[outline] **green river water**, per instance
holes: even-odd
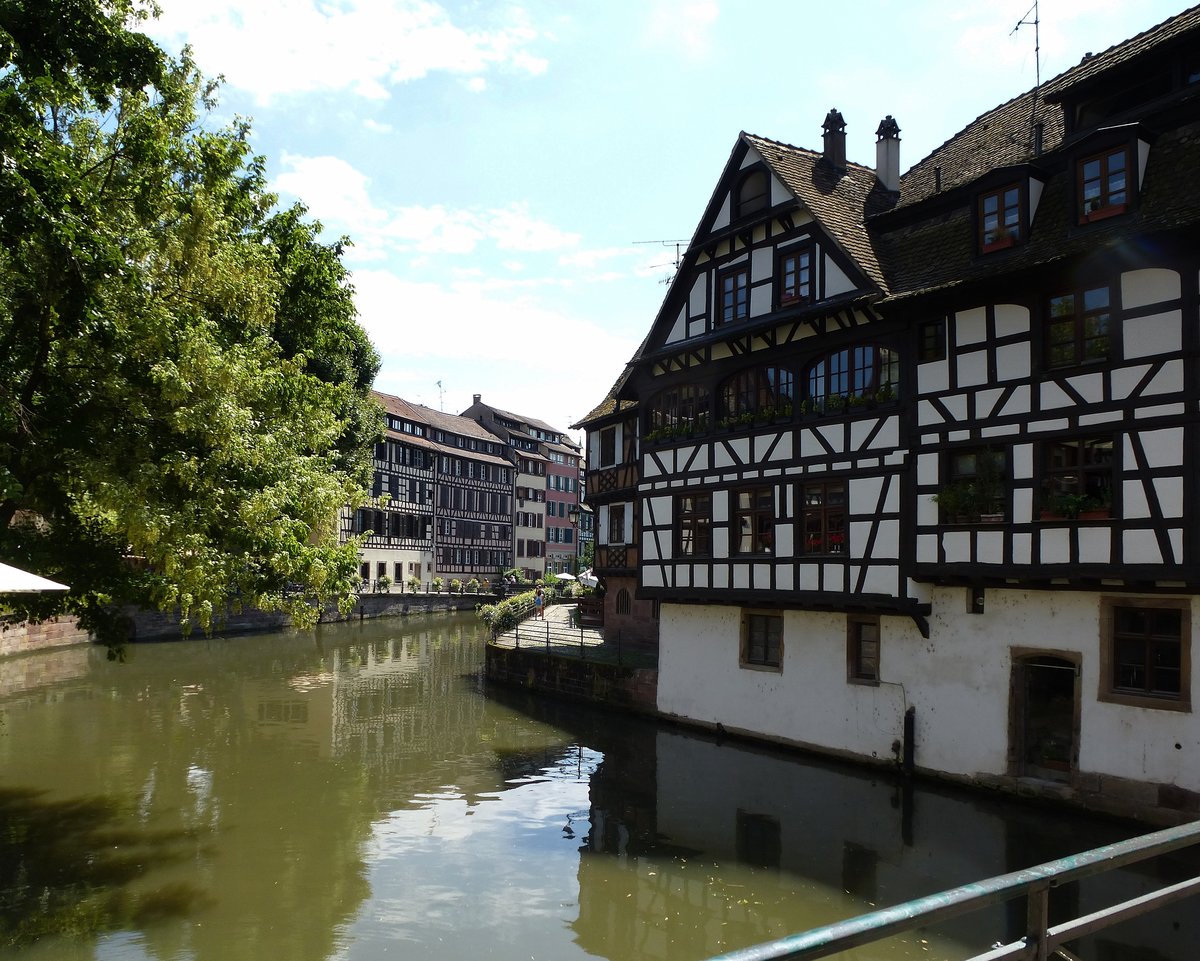
[[[313,632],[131,646],[123,664],[88,646],[0,660],[0,957],[36,961],[291,961],[655,959],[693,961],[1138,833],[1138,826],[928,785],[906,790],[888,776],[488,687],[482,678],[483,633],[470,615],[438,615],[324,626]],[[1078,946],[1093,961],[1184,961],[1200,954],[1200,908],[1185,902]],[[846,954],[855,959],[962,958],[1017,935],[1024,910],[1016,907]],[[1187,869],[1183,858],[1150,872],[1132,871],[1057,897],[1056,910],[1086,910]]]

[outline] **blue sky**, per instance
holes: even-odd
[[[689,239],[741,130],[819,150],[823,117],[836,106],[847,120],[848,159],[873,166],[876,126],[889,113],[901,127],[901,167],[907,169],[983,112],[1034,85],[1034,35],[1032,0],[872,0],[835,4],[805,0],[474,0],[159,0],[163,16],[146,29],[171,52],[189,42],[204,73],[225,77],[214,126],[236,114],[253,118],[255,150],[267,157],[270,182],[283,202],[303,201],[331,239],[346,233],[360,321],[383,356],[377,389],[456,414],[479,392],[486,402],[566,428],[596,406],[645,335],[666,293],[677,242]],[[1042,0],[1038,9],[1042,80],[1183,10],[1160,0]]]

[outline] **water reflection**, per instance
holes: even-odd
[[[36,959],[238,959],[527,958],[697,959],[1134,833],[1134,826],[931,788],[906,793],[889,779],[530,697],[522,692],[486,690],[481,675],[482,639],[473,618],[440,616],[320,628],[318,632],[134,647],[124,665],[87,648],[0,661],[0,955]],[[1087,946],[1099,961],[1182,959],[1200,938],[1192,912],[1177,908]],[[961,957],[1019,929],[1020,915],[999,910],[991,918],[910,937],[853,957]],[[1072,909],[1115,900],[1114,890],[1063,893]],[[1104,887],[1126,892],[1148,885],[1151,876],[1128,872]]]

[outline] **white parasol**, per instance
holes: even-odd
[[[69,590],[68,586],[0,562],[0,593],[31,593]]]

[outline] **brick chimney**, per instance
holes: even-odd
[[[899,136],[900,130],[897,123],[891,115],[887,115],[881,122],[877,130],[876,159],[876,176],[887,191],[900,192],[900,158],[899,154],[900,140]]]
[[[481,401],[481,394],[475,393],[477,394],[473,394],[473,404],[478,405]]]
[[[837,170],[844,171],[846,167],[846,149],[845,120],[836,108],[831,108],[826,117],[823,124],[823,155],[825,160]]]

